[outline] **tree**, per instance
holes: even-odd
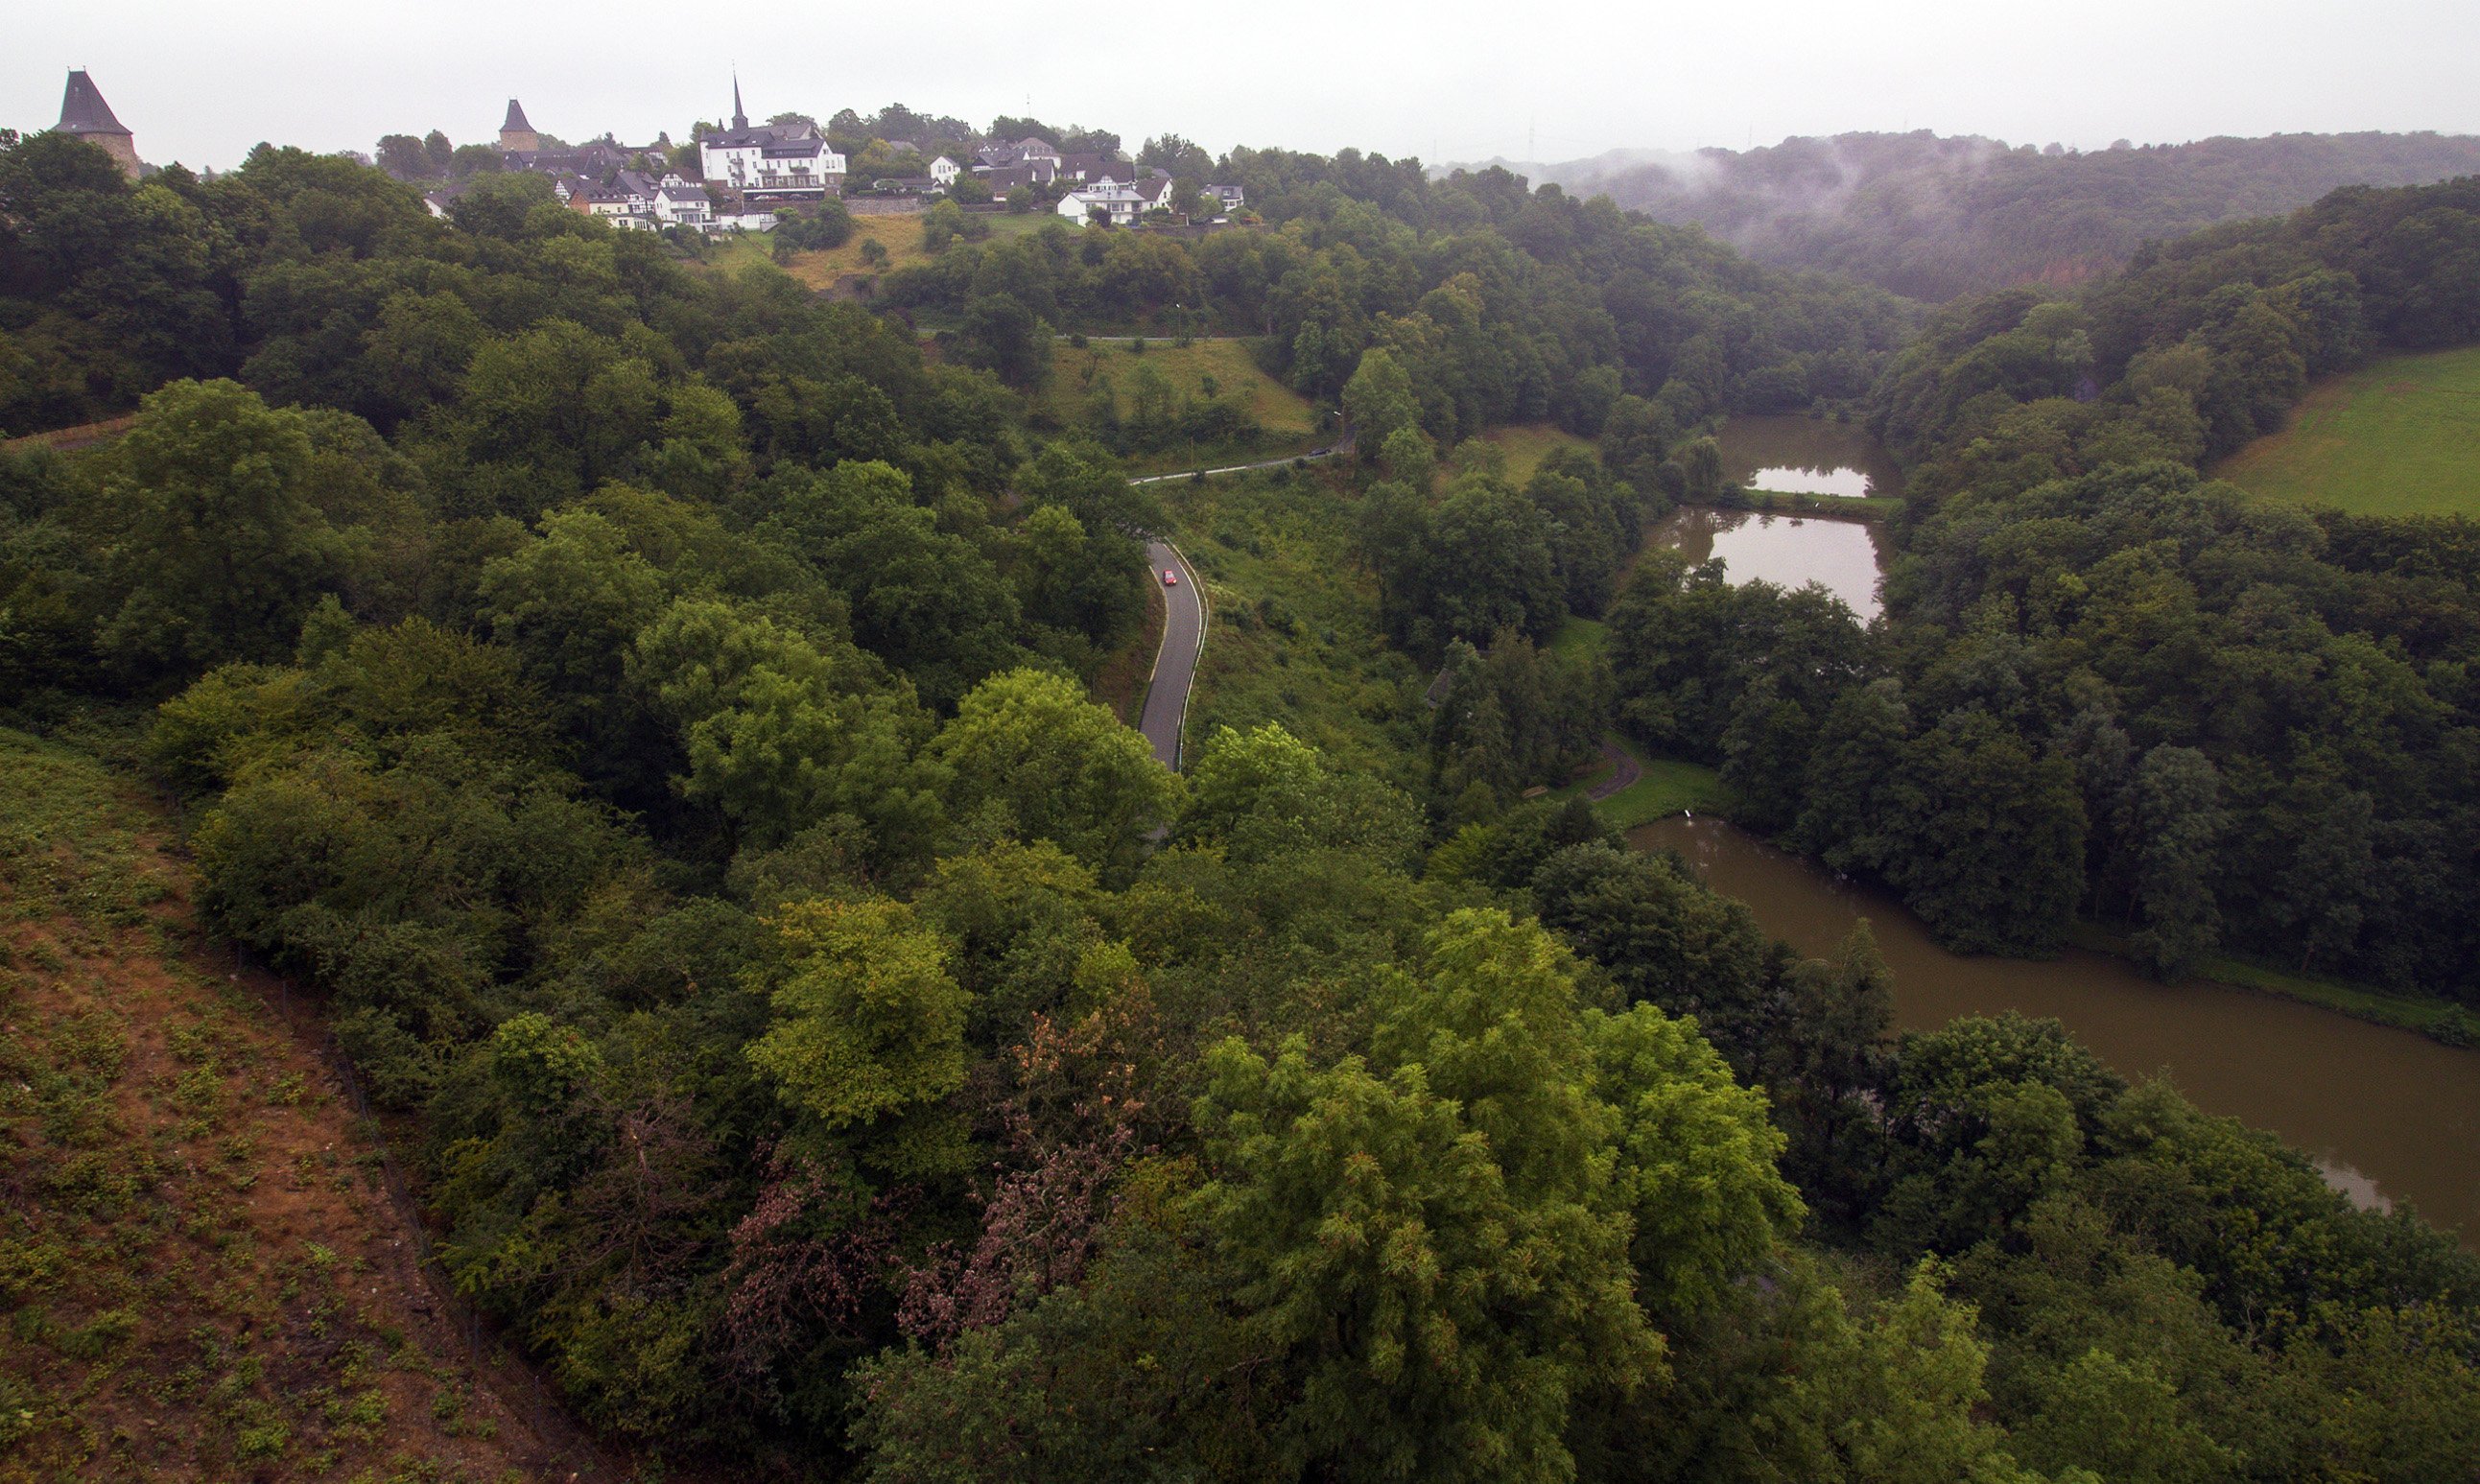
[[[960,818],[986,814],[991,826],[1026,841],[1048,839],[1109,881],[1124,878],[1143,856],[1146,831],[1172,816],[1181,791],[1179,779],[1154,759],[1147,742],[1065,677],[1019,669],[985,681],[965,697],[954,719],[939,734],[930,752],[953,773],[951,803]]]
[[[1288,1471],[1342,1478],[1566,1480],[1574,1465],[1563,1442],[1572,1399],[1596,1387],[1623,1393],[1662,1374],[1663,1345],[1636,1303],[1625,1247],[1630,1222],[1609,1207],[1611,1112],[1589,1094],[1588,1055],[1573,1014],[1573,986],[1541,931],[1490,909],[1458,912],[1430,936],[1421,969],[1391,995],[1369,1059],[1350,1057],[1319,1069],[1297,1036],[1270,1062],[1233,1039],[1208,1053],[1209,1088],[1196,1111],[1217,1176],[1196,1198],[1220,1252],[1242,1275],[1238,1296],[1280,1347],[1298,1396],[1277,1432]]]
[[[2213,885],[2216,853],[2228,821],[2220,804],[2218,773],[2199,750],[2164,745],[2146,753],[2135,779],[2138,850],[2134,898],[2144,922],[2133,935],[2133,946],[2149,968],[2163,979],[2177,979],[2217,946],[2219,926]]]
[[[1686,499],[1696,503],[1711,503],[1719,496],[1724,480],[1723,465],[1718,445],[1712,438],[1700,438],[1690,441],[1681,451],[1680,460],[1686,478]]]
[[[432,160],[422,140],[408,134],[393,134],[382,137],[377,142],[375,159],[377,167],[400,179],[424,178],[435,173]]]
[[[106,485],[105,503],[122,525],[114,583],[122,597],[99,636],[105,651],[141,669],[193,670],[232,659],[267,658],[286,652],[337,563],[333,535],[309,498],[313,445],[302,413],[268,408],[255,394],[230,380],[176,382],[145,397],[140,417],[120,447],[120,472]]]
[[[1013,295],[983,294],[969,301],[959,332],[964,363],[996,373],[1002,381],[1021,390],[1038,390],[1048,378],[1051,361],[1051,333],[1049,327]]]
[[[625,677],[630,645],[663,605],[663,580],[654,567],[630,548],[623,532],[607,518],[590,511],[555,511],[540,522],[539,538],[484,567],[478,594],[496,639],[516,651],[526,678],[553,700],[567,732],[586,743],[591,757],[627,737],[632,698]]]
[[[1408,375],[1390,351],[1379,346],[1365,351],[1342,393],[1343,406],[1359,445],[1371,457],[1382,451],[1390,436],[1401,429],[1419,426],[1420,409]]]
[[[907,879],[926,855],[939,814],[937,772],[919,767],[916,757],[928,734],[928,721],[907,695],[886,689],[850,647],[822,647],[773,623],[712,599],[684,599],[643,627],[628,654],[630,674],[674,729],[688,762],[685,793],[722,810],[748,848],[778,848],[840,818],[861,821],[869,830],[870,863],[887,876]]]
[[[969,998],[947,972],[944,944],[905,905],[875,898],[853,902],[814,902],[786,908],[776,926],[789,961],[785,978],[771,990],[771,1025],[746,1048],[749,1063],[775,1085],[779,1097],[825,1133],[868,1135],[864,1150],[873,1163],[898,1175],[917,1175],[951,1167],[958,1152],[952,1134],[933,1114],[938,1104],[964,1083],[963,1030]]]
[[[916,502],[910,475],[883,462],[844,460],[824,473],[788,480],[781,509],[761,527],[762,538],[809,564],[850,597],[853,636],[861,645],[905,672],[932,705],[944,709],[981,679],[1016,660],[1020,653],[1010,638],[1020,621],[1015,593],[969,538],[940,529],[937,513]]]
[[[1316,850],[1364,852],[1390,865],[1408,865],[1419,844],[1422,825],[1412,801],[1377,780],[1330,767],[1319,753],[1274,722],[1245,732],[1220,728],[1200,752],[1175,835],[1179,841],[1219,845],[1232,860],[1246,864],[1276,863]]]

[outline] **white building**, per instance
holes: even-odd
[[[937,182],[942,188],[951,187],[961,172],[961,166],[950,158],[941,155],[930,162],[926,171],[928,177]]]
[[[687,182],[675,175],[667,175],[663,184],[657,187],[650,204],[654,217],[662,223],[705,228],[713,218],[712,208],[702,182]]]
[[[1105,179],[1071,192],[1059,199],[1057,214],[1073,221],[1089,221],[1097,211],[1102,213],[1110,225],[1124,226],[1131,223],[1152,204],[1149,196],[1130,187]]]
[[[814,124],[751,127],[742,109],[736,80],[732,128],[708,133],[699,141],[703,178],[736,191],[753,203],[819,199],[840,190],[848,166],[844,156],[835,151]]]

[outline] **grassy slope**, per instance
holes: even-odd
[[[0,1477],[492,1479],[547,1475],[554,1468],[521,1416],[457,1363],[463,1355],[375,1182],[375,1154],[306,1037],[271,1009],[274,983],[209,957],[191,918],[189,872],[164,843],[164,822],[88,754],[0,729]]]
[[[1545,422],[1496,427],[1481,435],[1481,441],[1497,448],[1504,455],[1504,474],[1511,482],[1521,486],[1552,452],[1563,447],[1592,451],[1593,443]]]
[[[2480,516],[2480,346],[2389,359],[2318,383],[2294,412],[2289,425],[2240,449],[2213,471],[2217,475],[2265,497],[2379,515],[2428,513]]]
[[[1080,422],[1101,378],[1109,377],[1115,404],[1124,418],[1131,411],[1132,375],[1142,364],[1163,376],[1177,396],[1202,398],[1204,377],[1213,377],[1219,397],[1235,402],[1267,431],[1264,439],[1243,448],[1174,449],[1158,455],[1138,455],[1125,461],[1132,473],[1165,473],[1220,462],[1282,457],[1308,451],[1321,444],[1320,415],[1311,402],[1258,368],[1244,341],[1199,339],[1185,347],[1167,341],[1148,341],[1145,352],[1133,354],[1127,343],[1096,341],[1081,350],[1063,340],[1054,344],[1052,370],[1042,397],[1042,411],[1064,426]]]
[[[1717,814],[1727,813],[1729,794],[1713,768],[1681,759],[1654,756],[1614,732],[1606,739],[1622,748],[1642,771],[1635,782],[1593,806],[1605,823],[1622,832],[1685,811],[1701,810]],[[1608,766],[1598,766],[1552,795],[1563,800],[1584,793],[1608,776]]]
[[[785,270],[812,289],[827,289],[844,275],[887,272],[926,262],[930,257],[923,244],[920,216],[884,217],[856,217],[854,236],[840,248],[795,253]],[[772,263],[772,237],[768,234],[746,234],[719,239],[711,263],[719,271],[733,272],[752,262]],[[991,224],[994,239],[1031,233],[1058,217],[1038,214],[1002,214],[974,217]],[[871,269],[862,259],[863,243],[873,238],[888,249],[889,259],[884,269]]]
[[[1287,478],[1249,475],[1161,485],[1178,544],[1201,576],[1209,604],[1209,634],[1190,709],[1191,754],[1222,726],[1248,729],[1273,720],[1322,750],[1339,766],[1409,783],[1404,770],[1419,765],[1421,691],[1429,678],[1387,645],[1379,625],[1374,583],[1351,559],[1350,508],[1325,476],[1298,473]]]

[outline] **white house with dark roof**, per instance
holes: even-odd
[[[1143,212],[1150,209],[1151,198],[1130,186],[1124,186],[1106,179],[1071,191],[1061,198],[1056,209],[1060,216],[1078,222],[1089,221],[1098,211],[1113,226],[1130,225]]]
[[[736,192],[753,204],[819,199],[840,190],[847,169],[846,157],[836,151],[814,125],[804,123],[753,127],[748,124],[736,79],[734,87],[735,109],[730,128],[709,132],[699,140],[701,170],[705,179]]]

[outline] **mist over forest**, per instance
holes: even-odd
[[[1667,223],[1699,225],[1761,262],[1847,273],[1911,297],[1943,301],[1973,291],[2028,283],[2077,285],[2127,263],[2141,245],[2224,221],[2287,213],[2344,186],[2421,186],[2480,170],[2480,137],[2428,133],[2289,134],[2080,151],[1920,130],[1904,134],[1847,133],[1747,149],[1671,152],[1623,149],[1560,163],[1489,162],[1579,195],[1607,194],[1618,205]]]

